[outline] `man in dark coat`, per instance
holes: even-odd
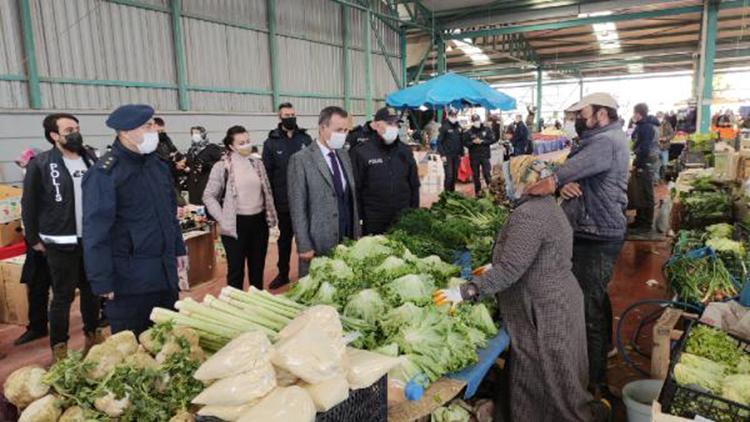
[[[83,271],[84,261],[82,241],[83,223],[81,183],[85,175],[96,160],[94,151],[84,146],[77,117],[69,114],[57,113],[46,116],[43,123],[46,138],[54,146],[30,161],[25,175],[22,202],[22,210],[26,239],[32,250],[45,254],[51,278],[52,296],[49,313],[50,333],[50,344],[55,361],[67,357],[67,343],[69,336],[70,307],[75,298],[76,288],[80,291],[80,304],[87,350],[96,343],[99,314],[99,300],[92,292],[91,286]]]
[[[223,148],[216,144],[211,143],[208,138],[206,129],[201,126],[196,126],[191,128],[191,146],[186,154],[186,168],[185,170],[188,174],[186,185],[189,196],[189,203],[197,205],[203,205],[202,197],[212,168],[215,163],[222,158]]]
[[[368,121],[363,124],[357,126],[350,131],[346,139],[346,147],[349,151],[361,145],[377,139],[377,131],[372,127],[373,121]]]
[[[130,329],[138,334],[150,326],[150,313],[154,307],[172,308],[178,297],[178,270],[187,266],[186,251],[176,214],[177,210],[170,172],[167,166],[154,152],[159,141],[152,118],[154,111],[149,105],[125,105],[112,112],[106,122],[117,134],[113,147],[86,175],[83,182],[84,202],[84,254],[87,273],[94,293],[109,298],[106,311],[113,333]]]
[[[470,162],[475,193],[478,196],[481,192],[481,177],[483,176],[488,187],[491,182],[491,167],[490,163],[491,153],[490,146],[498,141],[491,128],[485,127],[481,121],[480,116],[476,114],[472,116],[472,127],[465,132],[464,143],[469,152]]]
[[[658,119],[653,116],[648,115],[648,106],[643,103],[635,105],[633,118],[635,125],[635,129],[632,135],[635,157],[632,181],[635,185],[631,187],[632,193],[630,206],[636,210],[635,223],[630,227],[637,231],[651,231],[653,222],[655,201],[653,187],[655,170],[659,163],[659,139],[660,125]]]
[[[262,159],[270,181],[277,213],[280,235],[277,242],[278,248],[278,275],[269,286],[270,289],[277,289],[289,282],[289,265],[294,234],[289,205],[287,184],[288,164],[291,156],[312,143],[312,139],[305,130],[297,125],[295,109],[291,103],[282,103],[278,109],[280,122],[277,128],[269,132],[268,139],[264,142]]]
[[[521,115],[516,115],[513,135],[511,141],[513,149],[513,156],[523,155],[532,153],[531,152],[528,128],[524,122]]]
[[[455,185],[458,178],[458,171],[461,158],[464,152],[463,149],[463,129],[459,123],[456,109],[449,109],[447,118],[442,125],[438,137],[438,152],[443,160],[445,172],[444,187],[445,191],[455,191]]]
[[[166,132],[165,121],[160,117],[155,117],[154,122],[159,135],[159,141],[156,152],[162,159],[170,163],[171,168],[173,168],[176,161],[176,155],[178,154],[178,150]]]
[[[399,117],[395,110],[387,106],[377,111],[371,126],[375,130],[376,138],[360,145],[350,151],[358,196],[360,216],[363,222],[363,235],[375,235],[385,233],[398,218],[404,210],[419,207],[419,191],[420,185],[416,163],[412,151],[398,139],[399,129]]]

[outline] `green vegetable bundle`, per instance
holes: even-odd
[[[689,302],[702,303],[719,300],[736,295],[737,289],[730,274],[721,260],[715,257],[707,256],[696,258],[681,255],[673,257],[666,267],[666,274],[672,289],[681,299]]]
[[[704,178],[698,178],[691,183],[692,191],[681,193],[681,201],[684,215],[683,222],[683,227],[688,229],[701,228],[711,224],[726,222],[731,219],[732,211],[732,199],[730,195],[721,188],[713,185],[711,181]]]

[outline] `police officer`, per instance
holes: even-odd
[[[76,289],[80,290],[80,305],[86,339],[86,352],[102,335],[97,336],[99,313],[99,302],[83,272],[82,229],[82,207],[81,182],[84,175],[96,160],[93,150],[84,146],[78,119],[74,116],[63,112],[46,116],[43,123],[46,138],[53,146],[47,151],[41,153],[29,162],[24,180],[22,203],[22,215],[27,241],[34,251],[45,254],[51,278],[52,298],[49,309],[50,343],[54,359],[59,360],[67,356],[67,343],[69,336],[70,307],[75,298]]]
[[[373,126],[374,121],[367,121],[367,122],[352,129],[347,136],[346,141],[346,146],[350,151],[360,145],[372,140],[377,140],[377,132]]]
[[[386,107],[378,110],[370,126],[374,130],[375,136],[373,140],[360,144],[350,152],[354,171],[364,235],[373,235],[385,233],[404,210],[419,207],[419,181],[416,162],[410,149],[399,140],[399,117],[394,109]]]
[[[129,329],[138,334],[148,328],[151,310],[156,307],[172,308],[178,297],[178,269],[184,268],[187,262],[186,251],[176,215],[177,210],[170,172],[167,164],[154,153],[159,139],[153,119],[154,109],[147,105],[131,105],[123,105],[112,112],[105,123],[118,133],[111,151],[104,155],[86,175],[83,182],[84,214],[84,254],[87,273],[94,293],[109,298],[106,311],[113,333]]]
[[[483,125],[479,115],[475,114],[472,117],[472,126],[469,130],[465,132],[464,144],[469,151],[470,162],[473,178],[475,194],[479,196],[481,192],[481,176],[484,176],[485,182],[489,186],[491,182],[491,172],[490,157],[491,155],[490,146],[497,142],[492,129]]]
[[[300,128],[297,124],[295,109],[291,103],[284,103],[279,106],[278,113],[280,122],[277,128],[269,132],[268,137],[264,143],[262,159],[270,181],[278,217],[278,223],[280,234],[277,242],[278,248],[278,276],[269,284],[269,289],[278,289],[289,282],[289,263],[291,254],[293,235],[293,228],[289,205],[287,185],[287,172],[289,160],[291,156],[312,143],[312,139],[305,129]]]
[[[445,172],[444,187],[445,191],[455,191],[455,186],[458,176],[458,171],[461,158],[463,154],[463,130],[458,121],[457,110],[449,108],[447,120],[443,122],[439,133],[437,145],[438,145],[438,152],[443,160]]]

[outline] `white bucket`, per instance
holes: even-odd
[[[627,384],[622,391],[623,398],[627,411],[627,416],[628,422],[650,422],[652,413],[651,408],[652,402],[658,398],[661,389],[664,382],[663,380],[638,380]]]

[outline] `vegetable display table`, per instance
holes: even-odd
[[[188,254],[189,265],[188,268],[188,282],[191,287],[209,281],[213,279],[216,260],[214,246],[214,240],[215,236],[213,226],[211,226],[203,230],[190,231],[183,234],[183,236]]]

